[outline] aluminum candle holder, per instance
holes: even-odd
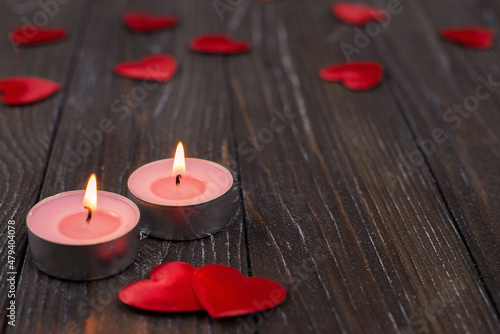
[[[230,219],[232,204],[237,196],[233,186],[233,178],[230,172],[222,166],[211,161],[189,158],[185,158],[185,173],[176,187],[176,178],[171,173],[174,159],[164,159],[147,164],[134,171],[128,181],[129,195],[141,210],[141,228],[144,233],[163,240],[192,240],[209,236],[223,229]]]
[[[85,191],[70,191],[47,198],[36,204],[30,211],[27,217],[28,237],[32,260],[39,269],[49,275],[58,278],[70,280],[93,280],[107,277],[117,274],[132,264],[138,254],[139,240],[139,221],[140,213],[136,205],[127,198],[110,192],[98,191],[99,204],[94,216],[96,221],[89,224],[97,224],[107,219],[112,222],[106,227],[95,226],[99,229],[97,237],[92,237],[90,233],[84,234],[76,228],[87,215],[81,204]],[[73,220],[76,227],[71,226]]]

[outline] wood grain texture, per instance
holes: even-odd
[[[498,17],[487,15],[492,13],[489,6],[480,6],[465,2],[449,8],[447,1],[436,1],[431,3],[411,3],[399,14],[388,29],[388,33],[374,40],[374,44],[393,81],[392,86],[408,125],[419,143],[420,150],[426,154],[427,163],[435,176],[452,218],[471,253],[480,273],[497,305],[500,301],[499,257],[500,231],[498,220],[500,213],[500,180],[498,174],[498,166],[500,162],[500,117],[497,109],[500,99],[500,73],[497,62],[500,48],[496,43],[492,49],[483,52],[466,48],[441,40],[438,35],[432,33],[442,27],[460,25],[477,25],[497,27],[494,23]],[[412,33],[412,43],[407,43],[398,31],[415,24],[421,27]],[[445,131],[446,141],[437,144],[433,139],[433,131],[440,131]],[[398,50],[407,56],[395,58],[390,54]],[[411,167],[402,167],[400,173],[412,173]],[[434,76],[427,75],[428,69],[433,69]]]
[[[263,332],[277,331],[283,326],[289,326],[298,332],[326,332],[330,330],[341,332],[493,332],[499,329],[498,318],[446,206],[431,170],[424,164],[415,167],[412,175],[405,175],[404,182],[391,183],[387,173],[397,173],[400,156],[407,156],[418,149],[391,88],[392,73],[380,87],[372,91],[360,93],[346,91],[342,86],[318,81],[316,72],[323,66],[345,60],[337,45],[325,46],[325,37],[334,32],[349,40],[355,31],[351,27],[341,26],[329,16],[327,1],[322,6],[274,4],[263,9],[255,8],[240,30],[253,23],[253,33],[246,35],[254,41],[254,55],[251,68],[244,59],[235,58],[231,62],[232,84],[237,112],[239,141],[249,143],[241,146],[240,167],[250,223],[248,239],[253,274],[286,281],[290,290],[290,301],[275,312],[282,318],[272,317],[258,328]],[[293,118],[287,126],[270,136],[275,108]],[[367,47],[360,59],[378,59],[372,47]],[[259,240],[264,238],[269,247],[266,251]],[[468,296],[459,301],[454,299],[457,294]],[[254,156],[248,147],[260,152]]]
[[[234,2],[197,1],[137,2],[115,0],[72,3],[52,19],[56,23],[70,28],[73,38],[55,45],[25,50],[16,55],[0,53],[12,66],[0,68],[0,75],[19,74],[39,75],[65,83],[66,91],[47,101],[23,108],[0,107],[2,185],[6,190],[1,201],[2,235],[5,239],[7,219],[16,218],[20,254],[16,328],[1,323],[8,333],[310,333],[494,333],[500,330],[498,303],[498,209],[497,144],[499,95],[495,91],[455,130],[444,118],[447,108],[475,93],[478,76],[497,75],[498,46],[491,51],[477,53],[440,40],[435,31],[441,26],[461,23],[497,25],[500,5],[486,0],[453,5],[447,0],[422,3],[401,0],[402,11],[352,58],[382,60],[386,70],[383,84],[369,92],[351,92],[339,84],[322,82],[316,74],[321,67],[346,60],[340,46],[342,42],[353,44],[359,31],[334,19],[329,12],[330,1],[285,0],[268,3],[250,0]],[[128,175],[144,163],[172,156],[178,140],[184,141],[187,156],[214,160],[229,168],[235,177],[234,190],[239,193],[228,228],[212,237],[190,242],[166,242],[149,238],[142,240],[139,256],[130,268],[111,278],[88,282],[68,282],[52,278],[36,270],[26,250],[24,220],[28,210],[37,200],[64,191],[82,188],[91,172],[97,173],[99,188],[126,195]],[[135,310],[119,302],[117,292],[128,283],[147,278],[152,267],[175,259],[199,266],[210,263],[228,264],[248,275],[266,277],[285,285],[289,293],[284,303],[274,309],[243,317],[213,320],[204,313],[164,314]],[[173,54],[179,61],[179,71],[169,83],[146,83],[118,77],[112,72],[114,64],[161,52]],[[192,37],[207,32],[223,32],[252,42],[252,52],[231,57],[196,54],[187,49]],[[151,34],[136,34],[121,24],[121,14],[129,8],[176,14],[182,23],[176,29]],[[448,137],[433,153],[413,164],[406,162],[425,153],[425,140],[441,127]],[[0,304],[6,304],[5,268],[0,270]],[[8,31],[19,17],[0,22],[0,31]],[[375,5],[386,9],[389,1],[371,1]],[[6,3],[1,3],[0,17],[5,17]],[[5,246],[2,242],[1,257],[5,260]]]
[[[43,180],[54,131],[68,88],[68,79],[72,77],[71,67],[74,62],[74,51],[78,43],[79,33],[84,13],[84,2],[72,2],[59,7],[58,14],[51,17],[47,14],[47,25],[68,27],[70,37],[57,43],[32,48],[28,47],[20,48],[12,45],[8,37],[11,30],[33,20],[36,13],[46,13],[35,3],[17,3],[10,1],[2,1],[0,5],[1,18],[0,23],[0,78],[17,75],[41,77],[62,83],[62,89],[54,96],[44,101],[31,105],[19,107],[0,105],[0,187],[2,191],[0,199],[0,260],[2,264],[0,271],[0,305],[4,311],[6,307],[8,286],[7,281],[9,270],[7,266],[7,246],[8,220],[16,220],[16,266],[20,272],[27,246],[25,220],[28,210],[39,200],[40,188]],[[4,315],[0,319],[0,328],[5,328],[7,319]]]

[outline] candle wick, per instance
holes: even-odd
[[[180,174],[176,176],[176,186],[179,186],[180,184],[180,180],[182,179],[182,175]]]
[[[86,206],[83,207],[88,210],[88,214],[86,219],[86,223],[89,224],[92,217],[92,209],[90,207]]]

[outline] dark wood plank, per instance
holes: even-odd
[[[46,100],[29,106],[15,107],[0,104],[0,186],[2,193],[0,200],[0,260],[3,265],[0,269],[0,304],[3,310],[7,309],[9,285],[6,280],[12,276],[6,273],[12,271],[7,266],[8,254],[7,250],[8,220],[15,220],[16,244],[16,269],[20,271],[27,245],[25,229],[25,218],[29,210],[38,200],[55,126],[68,88],[68,78],[71,78],[71,68],[74,63],[73,59],[78,42],[85,2],[71,2],[51,9],[49,14],[35,2],[24,2],[2,1],[0,5],[1,18],[0,23],[0,64],[0,78],[15,75],[36,76],[60,82],[63,87],[60,92]],[[70,34],[66,40],[48,45],[18,49],[9,42],[8,34],[11,30],[28,22],[33,22],[34,18],[36,23],[67,27]],[[5,328],[7,319],[3,315],[0,320],[0,328]]]
[[[441,40],[437,32],[440,27],[460,25],[482,25],[498,28],[497,21],[500,9],[495,1],[490,3],[496,7],[496,16],[490,8],[467,2],[450,6],[448,1],[440,0],[426,3],[417,2],[405,5],[405,9],[394,18],[386,33],[372,40],[378,53],[387,66],[393,90],[401,101],[401,108],[411,129],[419,143],[420,151],[425,154],[427,162],[436,178],[448,209],[464,240],[487,287],[487,292],[494,299],[497,309],[500,302],[500,269],[498,265],[500,236],[498,223],[500,194],[500,181],[497,168],[500,163],[500,115],[497,110],[500,100],[500,72],[497,66],[500,47],[497,43],[491,50],[483,51],[469,49]],[[414,166],[409,155],[401,155],[399,161],[404,163],[396,175],[413,174]],[[442,143],[434,139],[433,131],[444,131],[446,138]],[[407,31],[409,26],[417,26],[410,41],[402,31]],[[484,83],[493,79],[494,85],[485,88]],[[394,57],[395,53],[405,54],[405,57]]]
[[[497,315],[430,171],[425,164],[416,166],[412,174],[406,174],[403,182],[392,183],[388,175],[397,171],[400,156],[407,156],[418,149],[392,90],[391,78],[399,73],[393,70],[381,86],[371,91],[359,93],[348,91],[340,85],[321,82],[316,75],[320,67],[345,60],[337,43],[327,43],[332,33],[348,41],[354,37],[353,28],[336,22],[329,13],[329,0],[317,5],[295,1],[292,5],[281,2],[253,5],[239,23],[235,18],[232,33],[253,40],[252,64],[245,58],[232,58],[229,68],[236,112],[240,167],[249,223],[248,234],[252,274],[272,278],[286,284],[290,293],[287,302],[267,316],[258,328],[260,332],[276,332],[285,327],[295,332],[351,332],[355,333],[430,332],[496,332],[500,327]],[[274,109],[293,118],[282,130],[273,130]],[[376,59],[377,54],[368,46],[359,58]],[[392,34],[400,34],[398,40],[409,38],[401,23]],[[425,50],[422,44],[409,40],[405,44],[415,43],[414,48]],[[431,75],[432,69],[421,70],[422,75]],[[396,57],[398,49],[393,48],[391,57]],[[414,31],[420,28],[416,22],[411,26]]]
[[[82,188],[90,173],[96,172],[100,189],[126,194],[127,177],[134,170],[146,162],[173,156],[177,141],[182,140],[188,156],[209,159],[220,163],[235,171],[233,142],[224,71],[224,57],[200,55],[189,52],[188,43],[194,35],[207,31],[220,29],[222,24],[216,15],[206,15],[212,8],[211,2],[206,4],[180,1],[164,3],[152,2],[140,4],[117,1],[102,1],[94,4],[68,99],[63,111],[41,198],[64,191]],[[197,266],[209,263],[222,263],[247,273],[246,250],[240,199],[235,202],[230,226],[213,237],[190,242],[168,242],[148,238],[142,241],[138,259],[130,268],[112,278],[89,282],[68,282],[51,278],[38,271],[27,256],[22,272],[19,289],[19,318],[24,320],[13,332],[26,333],[66,332],[71,333],[95,333],[144,332],[163,333],[167,331],[187,333],[219,333],[229,331],[252,332],[253,325],[250,317],[218,320],[211,320],[204,312],[184,314],[168,314],[141,312],[122,304],[118,299],[118,291],[126,285],[139,279],[147,278],[151,269],[162,262],[177,260],[185,261]],[[179,61],[179,70],[172,82],[157,84],[121,78],[113,74],[113,65],[120,61],[135,59],[157,52],[173,53]],[[179,15],[182,24],[175,30],[146,35],[134,34],[121,25],[121,14],[128,9],[142,9]],[[104,118],[111,120],[114,129],[109,133],[103,134],[102,140],[91,144],[92,152],[75,157],[79,149],[88,140],[83,131],[95,131]],[[250,329],[243,328],[249,321]]]

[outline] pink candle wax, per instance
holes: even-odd
[[[153,162],[143,166],[136,170],[130,177],[128,181],[128,186],[131,193],[138,198],[149,203],[165,206],[191,206],[205,203],[215,199],[227,193],[231,188],[233,183],[233,179],[231,173],[227,169],[220,165],[210,161],[191,158],[185,158],[185,171],[182,175],[179,185],[176,185],[176,176],[172,175],[173,159],[166,159]]]
[[[91,245],[114,240],[130,232],[138,223],[140,214],[136,205],[125,197],[113,193],[102,191],[97,191],[97,209],[92,212],[92,217],[89,222],[86,222],[88,212],[83,206],[84,190],[61,193],[43,200],[32,208],[27,217],[27,225],[33,234],[49,242],[66,245]]]
[[[236,194],[232,191],[233,177],[227,169],[217,163],[199,159],[185,158],[185,170],[173,172],[174,159],[168,159],[152,162],[137,169],[130,177],[128,181],[128,187],[134,201],[140,207],[142,220],[141,225],[142,231],[154,237],[166,240],[192,240],[208,236],[218,232],[226,225],[230,217],[232,205]],[[181,178],[179,184],[176,183],[178,174]]]

